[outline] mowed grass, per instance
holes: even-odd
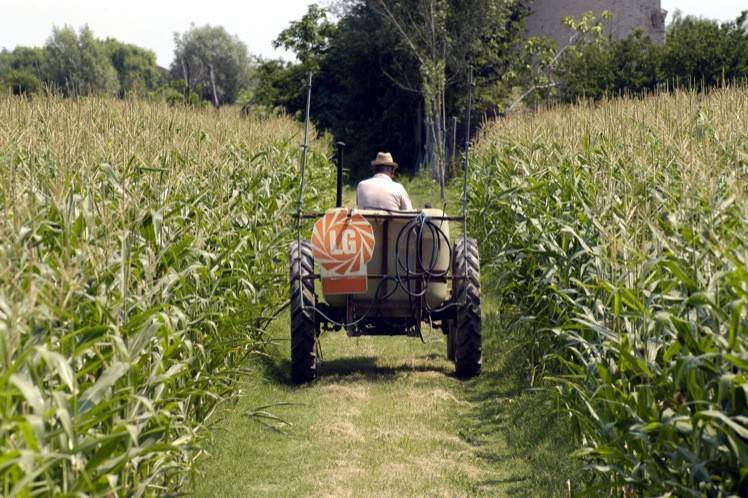
[[[320,379],[309,387],[290,386],[287,350],[287,324],[286,320],[276,323],[279,352],[265,364],[266,379],[250,381],[245,390],[252,395],[239,403],[227,421],[226,432],[218,432],[212,456],[206,460],[209,486],[196,488],[199,496],[245,496],[261,493],[284,496],[325,495],[337,496],[386,495],[422,495],[442,488],[449,496],[466,486],[484,471],[476,462],[467,445],[457,434],[455,414],[461,401],[452,393],[457,380],[450,378],[451,366],[443,356],[443,341],[422,344],[417,340],[405,338],[350,338],[340,334],[322,338],[324,360],[319,371]],[[293,424],[248,416],[265,398],[290,405],[271,407],[266,410]],[[217,471],[221,478],[211,477]],[[266,396],[256,397],[263,390]]]
[[[224,408],[196,478],[196,497],[254,496],[567,496],[574,470],[569,457],[569,431],[550,409],[546,393],[530,390],[522,359],[511,353],[512,339],[502,337],[496,312],[488,312],[485,372],[476,380],[464,382],[452,377],[453,366],[445,357],[445,344],[439,330],[426,337],[426,344],[414,338],[349,338],[342,334],[323,336],[323,360],[316,383],[299,388],[290,384],[286,319],[272,325],[277,348],[270,356],[253,364],[237,403]],[[265,407],[267,399],[275,399],[276,406]]]
[[[464,383],[453,376],[454,366],[445,358],[446,346],[440,330],[425,335],[425,343],[413,338],[349,338],[343,333],[322,335],[323,358],[318,380],[308,386],[294,387],[289,379],[289,324],[286,315],[271,326],[274,345],[268,356],[252,362],[238,402],[221,411],[196,480],[196,496],[533,496],[567,496],[574,473],[573,462],[568,456],[571,439],[565,421],[552,413],[547,392],[531,389],[528,365],[517,346],[523,338],[507,331],[491,298],[484,299],[485,343],[483,374],[478,378]],[[416,206],[433,198],[437,189],[429,179],[420,177],[404,181]],[[353,195],[349,189],[345,196],[347,205],[353,205]],[[275,400],[275,406],[266,406],[269,399]]]

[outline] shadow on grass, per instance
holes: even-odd
[[[378,362],[378,358],[374,356],[356,356],[352,357],[325,359],[319,363],[317,373],[317,381],[324,380],[330,378],[336,381],[364,381],[373,383],[390,381],[404,374],[420,372],[434,372],[450,376],[454,375],[453,369],[439,365],[403,363],[394,365],[384,365]],[[260,359],[267,378],[279,384],[289,386],[297,386],[291,379],[290,374],[291,364],[289,359],[278,354],[272,353]],[[433,359],[431,354],[422,357],[425,361]]]
[[[321,377],[331,376],[342,377],[354,377],[358,380],[364,380],[373,382],[390,380],[402,374],[418,372],[435,372],[445,374],[451,374],[446,368],[436,365],[403,363],[395,365],[382,365],[377,363],[377,358],[370,356],[360,356],[358,357],[352,357],[328,360],[321,363],[318,373]],[[428,355],[423,359],[429,359]]]
[[[286,386],[295,386],[290,375],[290,360],[280,352],[280,347],[288,347],[284,344],[272,344],[267,347],[266,355],[260,357],[259,362],[264,370],[265,378],[278,384]]]
[[[530,387],[528,362],[525,349],[519,344],[519,333],[512,335],[505,332],[496,315],[485,317],[484,344],[484,367],[481,376],[466,384],[466,396],[473,406],[468,415],[462,419],[461,436],[477,449],[479,456],[497,468],[497,477],[478,484],[482,490],[500,487],[509,495],[545,497],[549,496],[568,497],[570,484],[573,492],[577,463],[569,454],[575,449],[571,428],[563,417],[554,411],[550,392]]]

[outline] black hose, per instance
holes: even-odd
[[[375,304],[382,300],[388,299],[397,290],[397,286],[395,286],[394,290],[385,295],[386,296],[379,297],[379,293],[385,283],[390,280],[397,280],[393,277],[384,276],[379,283],[375,292],[375,296],[365,314],[358,319],[351,322],[338,322],[333,319],[320,310],[315,305],[314,311],[327,321],[327,322],[336,327],[346,328],[354,326],[366,319],[373,309]]]
[[[445,278],[449,272],[449,267],[442,269],[437,269],[438,261],[442,246],[442,242],[446,243],[449,253],[448,261],[452,261],[452,247],[449,242],[449,236],[425,214],[421,213],[408,223],[400,231],[396,240],[395,249],[397,260],[395,277],[399,285],[410,297],[419,298],[425,295],[428,289],[427,285],[431,279]],[[426,229],[431,236],[432,243],[427,265],[423,253],[423,238]],[[411,259],[410,255],[411,241],[414,236],[416,244],[415,268],[411,269],[409,264]],[[419,292],[412,292],[411,287],[411,281],[420,281],[423,289]],[[405,237],[405,245],[404,262],[402,247],[403,237]],[[403,284],[403,280],[407,280],[407,287]]]

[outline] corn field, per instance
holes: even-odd
[[[301,127],[286,118],[251,122],[231,113],[173,108],[161,104],[100,99],[0,98],[0,109],[0,333],[0,494],[4,496],[60,495],[127,496],[175,494],[190,476],[203,428],[218,403],[230,397],[245,358],[261,349],[267,324],[287,297],[285,269],[296,204]],[[332,185],[333,169],[327,166],[325,141],[312,143],[306,198],[311,209],[325,194],[316,187]]]
[[[737,88],[702,94],[685,92],[552,109],[525,118],[500,121],[487,126],[480,137],[472,180],[472,229],[480,242],[482,255],[505,314],[513,319],[514,330],[525,335],[535,377],[542,377],[556,396],[559,417],[570,417],[579,438],[577,455],[586,461],[587,491],[591,496],[748,496],[748,186],[748,90]]]

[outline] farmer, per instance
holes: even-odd
[[[393,181],[398,164],[394,162],[391,154],[380,152],[371,164],[374,170],[374,174],[372,178],[360,182],[357,188],[357,204],[360,209],[378,209],[395,211],[400,210],[413,210],[410,199],[404,187],[399,183]]]

